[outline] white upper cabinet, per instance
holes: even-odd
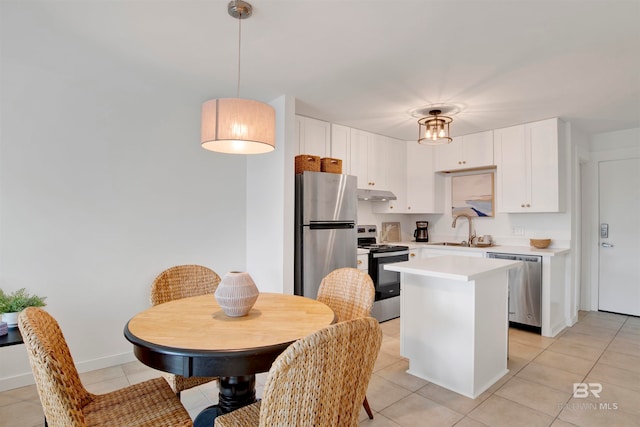
[[[435,173],[435,147],[433,146],[419,144],[415,141],[408,141],[406,147],[406,158],[407,162],[406,175],[407,182],[406,189],[406,213],[444,213],[444,175]]]
[[[494,156],[493,131],[487,131],[478,133],[466,135],[454,138],[450,144],[435,146],[436,156],[436,171],[449,171],[490,167],[494,165]]]
[[[389,190],[386,179],[387,171],[385,164],[388,155],[390,143],[389,138],[356,129],[351,129],[350,136],[350,173],[357,176],[358,183],[357,186],[362,189],[372,189]]]
[[[563,181],[559,170],[563,160],[563,148],[558,119],[551,119],[542,121],[495,130],[495,151],[497,170],[496,182],[497,202],[497,211],[509,213],[528,212],[559,212],[564,210],[562,193],[563,187]]]
[[[388,138],[388,154],[379,166],[387,170],[386,180],[388,189],[398,198],[387,202],[374,202],[372,210],[376,213],[403,213],[406,209],[406,168],[407,158],[405,141]]]
[[[302,116],[296,115],[296,130],[298,154],[305,154],[314,155],[322,157],[329,157],[331,153],[331,123]]]
[[[342,174],[351,174],[350,167],[351,160],[350,155],[350,128],[342,125],[332,124],[331,127],[331,153],[330,158],[342,159]]]

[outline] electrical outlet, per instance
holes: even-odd
[[[513,234],[519,236],[523,236],[524,234],[524,228],[522,227],[513,227]]]

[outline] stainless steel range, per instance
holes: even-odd
[[[375,288],[375,300],[371,315],[380,322],[396,318],[400,316],[400,273],[383,270],[385,264],[404,261],[408,261],[409,257],[409,250],[408,246],[384,244],[377,244],[377,227],[374,225],[357,225],[357,238],[358,248],[369,250],[368,273],[372,278]]]

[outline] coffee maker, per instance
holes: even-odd
[[[417,221],[416,224],[416,229],[414,232],[414,237],[416,242],[428,242],[428,222],[426,221]]]

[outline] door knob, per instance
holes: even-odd
[[[602,245],[601,246],[606,248],[610,248],[614,247],[614,245],[609,243],[604,242],[600,244]]]

